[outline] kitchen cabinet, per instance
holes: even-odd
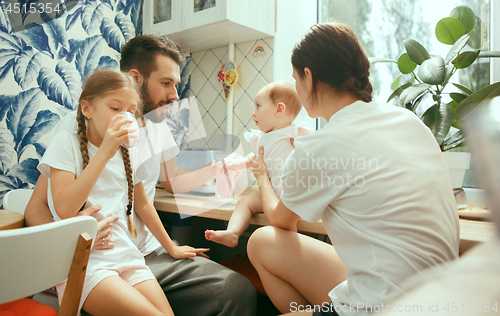
[[[149,0],[144,2],[143,25],[143,34],[166,35],[173,40],[179,43],[185,50],[193,52],[213,48],[224,46],[230,43],[237,43],[275,36],[275,17],[276,3],[272,0]]]

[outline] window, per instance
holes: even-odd
[[[381,0],[318,0],[318,22],[325,22],[333,20],[345,23],[354,29],[368,56],[373,57],[387,58],[395,60],[405,51],[403,44],[404,39],[410,38],[416,40],[425,47],[430,54],[440,55],[445,57],[451,46],[438,42],[434,34],[434,27],[439,20],[449,15],[452,9],[458,5],[468,5],[486,26],[475,28],[473,45],[482,50],[492,50],[490,39],[494,38],[496,34],[489,33],[496,31],[489,27],[492,19],[500,20],[498,3],[492,4],[490,0]],[[489,58],[480,58],[471,66],[456,73],[451,81],[459,83],[475,91],[489,84],[494,77],[497,81],[500,76],[500,67],[493,68]],[[379,102],[385,102],[392,93],[391,84],[400,74],[395,63],[375,63],[370,70],[370,80],[374,88],[373,99]],[[464,181],[464,186],[477,186],[470,169]],[[418,113],[422,114],[428,107],[420,106]]]

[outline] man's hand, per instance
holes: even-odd
[[[111,216],[102,220],[98,222],[98,227],[96,237],[94,242],[93,249],[99,250],[112,249],[115,245],[111,240],[113,233],[113,223],[117,221],[120,217],[116,216]],[[96,206],[90,206],[86,208],[77,214],[77,216],[90,216],[95,213],[101,210],[102,206],[98,205]]]

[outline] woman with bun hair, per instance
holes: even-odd
[[[401,285],[405,279],[425,269],[439,269],[438,265],[458,258],[459,224],[455,201],[448,172],[439,148],[430,130],[411,112],[402,108],[372,101],[372,87],[369,80],[369,61],[353,30],[341,23],[326,23],[313,25],[294,47],[291,58],[297,93],[309,115],[314,118],[322,117],[328,122],[322,129],[296,140],[295,147],[284,166],[282,174],[283,189],[281,198],[277,199],[270,184],[266,167],[262,159],[254,161],[254,173],[258,182],[265,214],[271,225],[255,230],[248,243],[248,254],[259,275],[270,298],[281,312],[302,312],[308,315],[362,315],[383,309],[383,304],[402,292]],[[300,218],[310,222],[322,220],[332,245],[293,231]],[[262,147],[257,157],[264,157]]]

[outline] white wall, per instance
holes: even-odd
[[[274,39],[274,58],[273,63],[274,67],[273,76],[273,80],[277,80],[282,79],[294,82],[292,75],[292,66],[290,61],[292,49],[302,36],[311,26],[317,22],[317,0],[276,0],[277,7],[276,26],[276,33]],[[296,121],[308,121],[314,128],[315,124],[315,120],[310,118],[303,109]]]
[[[490,18],[491,42],[490,49],[492,51],[500,51],[500,1],[496,0],[492,0],[490,6],[491,13]],[[490,83],[500,82],[500,58],[490,58]]]

